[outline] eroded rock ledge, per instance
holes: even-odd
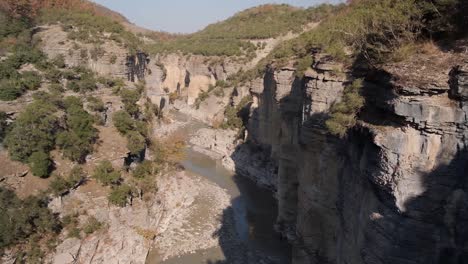
[[[297,79],[291,69],[287,68],[267,71],[263,85],[252,86],[251,93],[255,97],[248,128],[248,144],[254,144],[268,151],[278,167],[277,184],[279,205],[278,228],[295,245],[293,263],[455,263],[467,258],[466,238],[468,233],[468,199],[466,186],[468,109],[466,102],[468,54],[443,53],[428,67],[432,59],[423,55],[409,62],[389,66],[386,71],[368,74],[363,90],[367,103],[356,126],[344,140],[329,136],[322,125],[331,105],[339,100],[346,84],[356,77],[325,56],[317,55],[313,69],[308,71],[303,82]]]

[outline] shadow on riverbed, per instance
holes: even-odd
[[[277,214],[277,202],[270,190],[260,188],[251,180],[235,174],[232,178],[239,192],[237,196],[234,195],[230,206],[224,210],[221,221],[222,223],[220,230],[213,235],[219,237],[219,243],[225,259],[223,260],[209,260],[205,263],[213,264],[250,263],[279,263],[284,264],[289,263],[290,257],[290,247],[286,241],[281,239],[280,235],[274,230]]]

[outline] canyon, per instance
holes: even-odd
[[[263,67],[261,75],[235,85],[218,86],[240,72],[252,70],[279,45],[300,35],[292,32],[263,41],[265,45],[252,60],[230,56],[218,57],[180,53],[152,54],[140,51],[133,54],[112,40],[101,44],[106,54],[94,60],[81,55],[60,25],[43,25],[35,29],[35,37],[41,38],[40,48],[50,58],[62,57],[67,67],[84,65],[99,75],[123,79],[126,87],[136,91],[140,84],[144,89],[136,104],[141,109],[150,104],[158,111],[150,122],[150,138],[173,140],[174,134],[185,139],[184,156],[174,168],[157,177],[157,192],[148,198],[134,196],[127,207],[112,206],[105,198],[108,192],[88,176],[88,183],[71,190],[64,196],[50,198],[49,209],[62,218],[72,212],[79,212],[78,222],[93,216],[107,228],[82,238],[70,237],[62,233],[57,247],[43,258],[46,263],[198,263],[387,264],[394,263],[417,264],[459,264],[468,262],[468,184],[466,174],[468,167],[468,42],[462,38],[448,46],[432,44],[431,49],[414,54],[401,61],[387,62],[377,68],[356,62],[350,66],[320,49],[310,51],[311,62],[302,73],[292,57],[284,63],[272,62]],[[109,89],[100,88],[86,95],[102,99],[106,106],[104,122],[98,128],[100,141],[94,152],[86,157],[85,173],[90,176],[100,161],[107,160],[122,171],[136,168],[126,164],[131,157],[124,138],[112,125],[113,114],[125,108],[123,100]],[[357,114],[356,123],[341,137],[331,134],[326,124],[335,106],[347,98],[346,90],[357,80],[362,81],[361,95],[366,102]],[[0,183],[23,195],[45,191],[47,182],[29,174],[26,165],[9,159],[3,146],[0,150],[0,160],[6,169],[0,175]],[[0,111],[7,112],[12,123],[25,106],[34,100],[28,92],[13,102],[0,102]],[[74,164],[52,150],[56,173],[66,174]],[[225,128],[229,107],[233,107],[242,124],[241,128]],[[17,263],[12,250],[0,257],[2,263]],[[156,152],[146,146],[139,159],[152,160]],[[94,49],[92,44],[79,43],[81,51]],[[313,30],[320,23],[309,23],[303,30]],[[77,94],[66,90],[62,96]]]

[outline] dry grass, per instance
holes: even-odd
[[[186,136],[181,133],[176,132],[168,136],[163,139],[155,138],[152,139],[150,148],[154,155],[154,160],[157,164],[162,165],[166,164],[167,165],[172,166],[176,165],[182,161],[185,156]]]
[[[427,41],[418,45],[418,52],[423,54],[430,55],[438,54],[438,53],[442,52],[440,48],[434,41],[430,40],[428,41]]]

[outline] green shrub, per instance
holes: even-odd
[[[5,101],[11,101],[16,99],[22,95],[23,94],[23,90],[20,84],[17,80],[11,80],[5,79],[0,81],[0,100]]]
[[[7,123],[8,116],[5,112],[1,111],[0,112],[0,143],[2,142],[5,136],[8,126],[8,121]]]
[[[68,235],[69,238],[74,238],[81,239],[81,229],[77,227],[74,227],[70,228]]]
[[[67,84],[67,89],[77,92],[85,93],[87,92],[96,90],[98,81],[95,76],[94,73],[87,69],[76,68],[75,67],[74,72],[68,72],[66,77],[69,80]]]
[[[88,235],[89,235],[99,230],[103,227],[103,223],[102,223],[95,218],[96,217],[90,216],[92,217],[89,217],[83,228],[84,233]]]
[[[63,54],[61,54],[57,55],[52,61],[52,65],[53,63],[56,67],[61,68],[65,68],[66,66],[65,62],[65,58]]]
[[[142,179],[158,173],[157,167],[150,161],[146,160],[141,163],[137,165],[137,166],[133,172],[132,176],[138,179]]]
[[[38,151],[40,152],[34,152],[28,159],[32,174],[39,177],[44,178],[48,176],[50,172],[52,164],[52,162],[48,154],[44,153],[46,152]]]
[[[107,109],[106,108],[104,104],[104,103],[101,98],[95,97],[89,96],[91,97],[87,97],[88,105],[88,106],[91,111],[98,112],[103,112]]]
[[[73,161],[84,162],[85,157],[93,151],[93,145],[97,138],[98,131],[94,127],[94,117],[84,110],[81,100],[77,97],[69,96],[64,101],[65,110],[67,119],[66,120],[66,130],[60,133],[57,137],[57,145],[62,149],[64,156]]]
[[[62,84],[58,83],[51,83],[48,88],[49,92],[53,94],[62,94],[65,90]]]
[[[74,166],[68,176],[65,178],[58,176],[54,177],[49,186],[54,194],[55,196],[59,196],[66,192],[70,189],[73,188],[83,181],[85,177],[85,175],[81,167],[79,166]]]
[[[32,236],[42,237],[48,234],[57,234],[60,230],[60,223],[54,214],[47,208],[47,200],[32,196],[29,197],[24,200],[20,200],[13,191],[0,187],[0,207],[2,211],[0,215],[0,251],[8,247],[25,241]]]
[[[308,55],[298,60],[296,67],[296,75],[299,77],[303,77],[306,70],[310,68],[311,67],[313,63],[313,59],[312,57]]]
[[[213,94],[217,97],[223,97],[225,95],[224,90],[222,87],[216,87],[218,88],[214,89]]]
[[[55,83],[59,83],[62,78],[62,72],[59,70],[55,68],[50,68],[46,70],[45,74],[45,78],[49,80],[50,82]]]
[[[224,116],[225,114],[225,120],[221,126],[222,129],[239,129],[243,127],[244,123],[243,119],[242,118],[243,114],[242,112],[246,106],[247,106],[252,102],[253,98],[250,96],[246,96],[241,99],[237,106],[228,105],[226,106]]]
[[[330,111],[330,117],[326,122],[326,126],[331,134],[340,137],[344,137],[346,133],[349,128],[355,125],[356,121],[356,116],[360,109],[364,106],[365,100],[360,93],[363,84],[361,79],[356,80],[350,85],[346,87],[343,96],[342,101],[333,105]]]
[[[141,94],[138,90],[123,89],[120,91],[120,95],[125,109],[130,115],[134,116],[139,113],[139,109],[137,103],[140,98]]]
[[[221,128],[226,129],[238,129],[242,127],[243,126],[242,119],[238,116],[238,112],[236,108],[230,105],[228,105],[225,110],[225,120],[223,124],[222,123]]]
[[[129,150],[131,154],[136,155],[138,154],[145,149],[146,145],[146,140],[139,132],[135,131],[129,131],[127,134],[127,147]]]
[[[178,92],[173,92],[169,93],[169,102],[172,104],[177,100],[181,97],[180,96]]]
[[[114,125],[119,132],[124,135],[135,128],[135,123],[131,116],[125,111],[121,110],[116,112],[115,112],[113,116],[113,121]]]
[[[5,143],[12,159],[27,162],[29,157],[35,152],[42,152],[47,153],[54,147],[55,134],[58,128],[58,117],[54,115],[57,109],[48,101],[37,100],[26,107],[25,111],[19,115],[15,122],[12,125],[12,129],[6,134]]]
[[[68,177],[67,180],[70,184],[70,187],[74,187],[85,179],[85,174],[83,170],[80,166],[74,166],[70,172]]]
[[[42,77],[36,72],[32,71],[26,71],[21,74],[21,83],[24,88],[28,90],[37,90],[40,86],[42,81]]]
[[[93,174],[93,177],[98,181],[105,186],[119,184],[121,180],[120,173],[114,169],[112,165],[109,161],[105,160],[104,160],[97,166]]]
[[[108,197],[109,202],[113,204],[121,207],[125,207],[127,204],[128,200],[132,195],[132,188],[126,184],[122,184],[124,185],[114,186]]]
[[[52,191],[53,194],[58,197],[60,196],[69,190],[70,187],[68,182],[62,177],[56,175],[50,183],[49,186]]]

